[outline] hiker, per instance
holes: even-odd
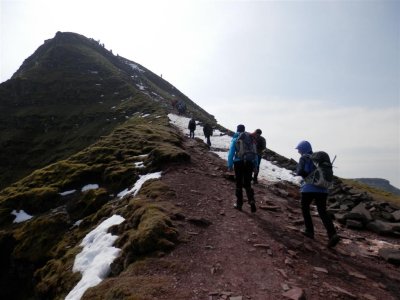
[[[228,155],[228,170],[231,171],[233,167],[235,173],[236,187],[236,201],[234,208],[240,211],[242,210],[243,200],[243,188],[245,189],[248,201],[251,207],[251,212],[256,213],[256,207],[255,203],[254,192],[251,186],[251,182],[252,174],[257,165],[257,157],[255,143],[250,133],[245,132],[245,126],[241,124],[237,126],[237,132],[233,136]],[[248,147],[249,151],[245,151],[241,149],[240,142]]]
[[[328,192],[328,188],[318,187],[311,183],[304,182],[301,186],[300,190],[301,192],[301,207],[305,225],[305,229],[301,231],[303,235],[314,240],[314,228],[310,211],[310,205],[314,199],[317,207],[318,213],[326,229],[329,240],[327,246],[329,247],[333,247],[338,243],[340,239],[337,233],[331,218],[326,211]],[[307,141],[301,141],[296,148],[301,156],[297,166],[296,175],[303,177],[303,179],[307,179],[307,176],[314,171],[316,167],[309,156],[313,153],[311,144]]]
[[[213,130],[212,126],[208,123],[206,123],[203,128],[203,132],[206,139],[207,145],[210,146],[211,146],[210,136],[214,135],[213,134]]]
[[[188,124],[188,128],[190,133],[189,136],[189,138],[193,138],[194,140],[194,132],[196,128],[196,122],[194,118],[192,117]]]
[[[264,153],[266,149],[266,142],[265,138],[261,136],[262,134],[262,130],[260,129],[256,129],[256,131],[251,135],[253,135],[256,142],[256,145],[258,160],[257,168],[254,170],[253,183],[256,184],[258,183],[258,176],[261,160]]]
[[[179,115],[183,115],[185,113],[186,109],[186,105],[184,101],[183,100],[179,100],[176,105],[178,112]]]

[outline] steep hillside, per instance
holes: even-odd
[[[173,109],[176,101],[182,101],[186,104],[187,112],[191,113],[201,120],[215,124],[215,119],[199,107],[173,86],[141,65],[119,56],[115,56],[96,41],[74,33],[64,33],[58,32],[53,39],[46,40],[23,64],[11,79],[0,85],[0,160],[0,189],[40,168],[76,153],[98,140],[101,136],[106,135],[136,113],[161,113],[165,115],[165,111]]]

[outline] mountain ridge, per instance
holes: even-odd
[[[36,169],[65,158],[95,142],[100,136],[109,134],[113,129],[135,113],[149,113],[174,109],[174,101],[183,101],[187,107],[187,112],[206,122],[216,124],[215,118],[207,113],[169,83],[137,63],[113,54],[95,41],[74,33],[64,33],[58,32],[53,39],[48,40],[24,62],[11,79],[0,85],[0,144],[4,150],[0,157],[0,189],[25,176]]]
[[[400,189],[399,189],[394,186],[390,184],[390,181],[382,178],[354,178],[353,180],[363,183],[374,188],[380,189],[398,196],[400,195]]]
[[[82,273],[72,271],[75,259],[82,249],[80,242],[103,221],[115,215],[121,216],[126,220],[107,231],[118,237],[114,245],[121,251],[100,284],[87,290],[82,299],[227,299],[241,296],[256,299],[296,297],[336,299],[342,297],[373,299],[395,299],[399,292],[400,275],[397,268],[399,208],[394,205],[374,203],[370,196],[343,183],[337,177],[329,199],[329,208],[344,240],[335,250],[326,251],[326,238],[320,223],[316,220],[316,241],[308,241],[300,235],[301,221],[298,186],[286,181],[272,182],[264,181],[255,187],[258,210],[256,214],[233,210],[234,186],[231,173],[226,173],[225,161],[212,152],[201,138],[190,139],[169,121],[168,113],[179,114],[175,102],[182,100],[186,105],[185,117],[194,116],[200,125],[209,121],[225,135],[231,133],[218,124],[215,119],[167,82],[135,62],[114,55],[97,42],[74,33],[57,33],[55,38],[45,42],[40,51],[28,58],[10,80],[0,85],[0,142],[2,146],[0,170],[5,174],[19,166],[25,173],[1,179],[4,186],[0,191],[0,297],[6,299],[63,299],[81,279]],[[279,167],[295,168],[296,163],[268,149],[266,158]],[[137,193],[120,193],[132,189],[142,177],[157,172],[162,177],[147,180]],[[17,212],[32,216],[21,223],[15,223]],[[390,253],[381,253],[381,241],[390,246]],[[351,230],[357,225],[359,231]]]

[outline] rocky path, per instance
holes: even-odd
[[[182,218],[176,221],[182,241],[175,250],[161,258],[159,263],[149,272],[161,274],[175,283],[164,287],[169,291],[158,299],[187,299],[229,299],[233,300],[246,299],[400,299],[400,272],[398,268],[377,257],[373,242],[376,237],[370,232],[354,232],[339,227],[339,233],[343,239],[334,250],[326,247],[327,239],[320,220],[315,212],[316,240],[310,240],[302,236],[299,231],[302,227],[302,220],[298,197],[297,187],[283,183],[277,184],[262,182],[254,188],[258,209],[255,214],[250,213],[250,207],[245,204],[242,212],[233,209],[235,184],[232,180],[227,179],[225,162],[208,150],[200,140],[185,140],[186,151],[191,155],[191,164],[170,166],[161,179],[175,191],[176,197],[171,201],[181,210]],[[387,239],[391,244],[399,241]],[[169,267],[163,268],[166,263]]]

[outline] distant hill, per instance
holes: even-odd
[[[387,192],[389,192],[395,195],[399,195],[400,197],[400,189],[397,188],[390,184],[390,182],[388,180],[379,178],[355,178],[354,180],[358,181],[365,184],[375,188],[383,190]]]

